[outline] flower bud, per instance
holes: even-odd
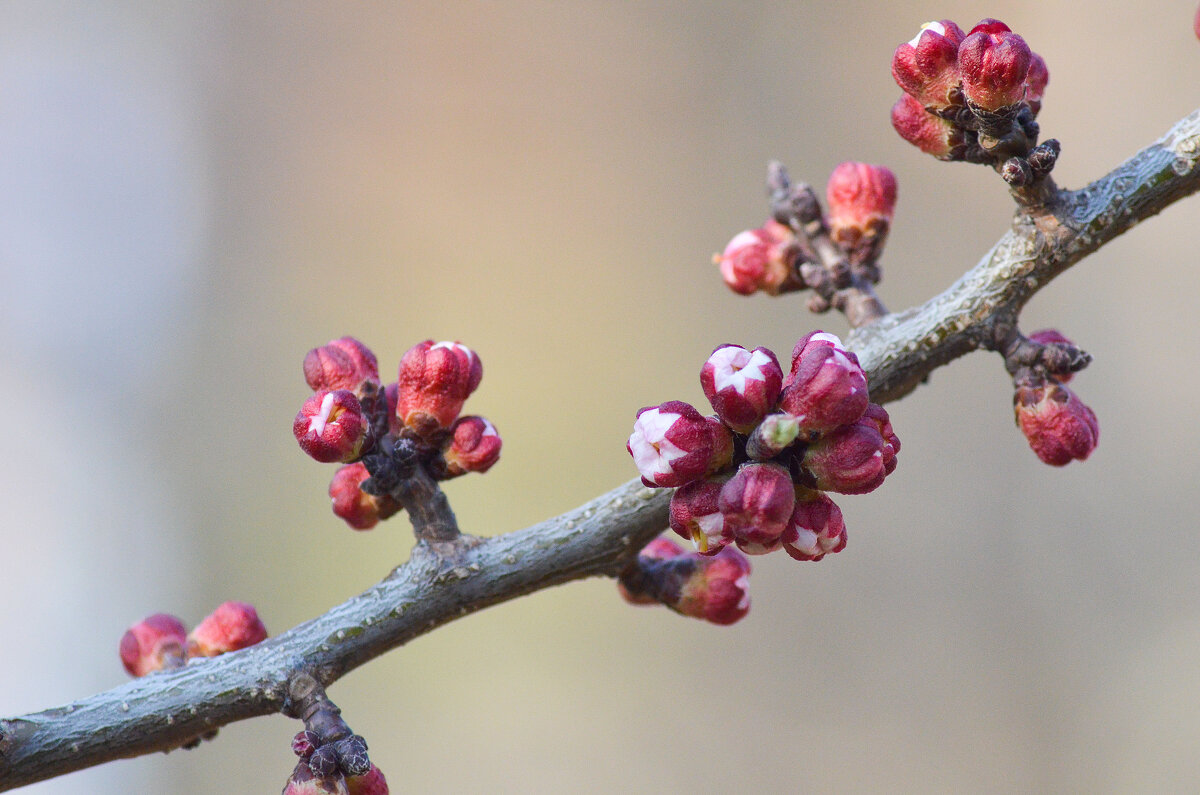
[[[1049,77],[1047,65],[1042,57],[1036,53],[1032,53],[1030,64],[1025,83],[1025,101],[1035,118],[1042,107],[1042,100]]]
[[[953,21],[927,22],[912,40],[899,46],[895,51],[892,62],[892,73],[897,84],[923,107],[945,108],[951,106],[950,95],[959,83],[957,60],[958,47],[965,37],[964,33]]]
[[[389,788],[385,777],[376,765],[372,764],[369,771],[363,775],[347,777],[346,782],[349,795],[389,795]]]
[[[862,494],[875,490],[895,468],[899,442],[892,430],[886,411],[873,403],[870,409],[854,423],[837,428],[809,445],[802,464],[814,476],[817,489],[847,494]]]
[[[760,289],[772,295],[778,294],[782,285],[788,280],[799,251],[794,233],[787,227],[771,219],[762,228],[740,232],[727,245],[723,253],[716,258],[725,282],[735,293],[749,295]]]
[[[924,152],[943,160],[952,160],[961,159],[966,146],[965,133],[949,121],[924,110],[920,103],[908,94],[904,94],[893,106],[891,116],[893,127],[901,137]]]
[[[1028,339],[1042,345],[1075,347],[1074,343],[1057,330],[1051,328],[1037,331],[1030,334]],[[1059,370],[1055,370],[1051,373],[1056,381],[1062,384],[1068,384],[1075,374],[1066,368]]]
[[[718,500],[720,512],[725,518],[725,530],[737,541],[740,548],[752,554],[771,551],[785,530],[795,505],[795,488],[788,470],[776,464],[766,463],[747,463],[740,467],[733,477],[722,487]]]
[[[354,530],[367,530],[398,512],[403,507],[390,496],[379,497],[365,493],[361,488],[361,484],[371,476],[361,461],[340,467],[334,475],[329,487],[333,513],[342,519]]]
[[[1093,411],[1065,386],[1052,380],[1040,385],[1019,387],[1014,396],[1014,406],[1017,422],[1033,450],[1042,461],[1053,466],[1063,466],[1074,460],[1085,460],[1097,446],[1099,431],[1097,419]]]
[[[311,757],[315,749],[320,743],[318,735],[314,732],[306,730],[302,730],[293,737],[292,748],[294,754],[304,760],[306,760]]]
[[[186,640],[186,629],[179,619],[169,614],[155,614],[132,626],[124,633],[119,645],[119,653],[124,667],[131,676],[140,677],[157,670],[179,667],[183,663]]]
[[[482,365],[479,358],[472,350],[457,342],[441,342],[437,343],[427,340],[413,347],[405,354],[400,363],[395,414],[402,424],[425,436],[439,429],[449,428],[461,411],[465,400],[479,385],[482,375]]]
[[[638,554],[635,569],[618,578],[617,585],[619,593],[627,603],[635,605],[654,605],[662,603],[658,597],[660,583],[650,573],[651,569],[657,572],[662,571],[652,565],[654,561],[666,560],[684,555],[684,549],[670,539],[660,536],[647,544]]]
[[[746,443],[746,454],[752,459],[763,461],[773,458],[789,447],[799,438],[802,427],[800,420],[787,413],[774,413],[765,417],[749,436]]]
[[[733,624],[747,614],[750,607],[749,584],[750,564],[746,557],[734,549],[728,546],[712,557],[692,555],[695,565],[690,575],[682,584],[677,601],[666,602],[667,606],[681,614],[705,620],[720,625]]]
[[[896,177],[887,167],[844,161],[833,170],[827,185],[828,224],[832,238],[847,255],[852,264],[859,264],[877,259],[886,239],[894,212],[897,193]]]
[[[188,657],[211,657],[245,648],[260,642],[267,637],[267,632],[254,607],[247,603],[228,601],[221,605],[194,628],[187,638]]]
[[[657,407],[647,407],[639,411],[627,447],[642,477],[642,482],[649,487],[677,487],[711,474],[727,465],[732,460],[733,442],[730,430],[714,418],[705,417],[689,404],[679,401],[670,401]]]
[[[311,769],[306,761],[301,760],[297,765],[282,791],[282,795],[349,795],[345,780],[339,772],[327,777],[319,777]]]
[[[470,472],[485,472],[498,461],[501,451],[502,441],[495,428],[487,419],[475,416],[460,417],[451,427],[451,433],[442,452],[445,463],[445,478],[454,477]]]
[[[843,515],[838,506],[825,493],[813,492],[802,499],[798,499],[788,527],[783,536],[783,547],[786,553],[798,561],[816,561],[822,559],[826,554],[839,552],[845,547],[847,538]]]
[[[998,111],[1021,102],[1025,95],[1025,85],[1032,60],[1032,53],[1024,39],[996,20],[985,19],[964,38],[958,49],[958,65],[964,94],[971,104],[986,111]]]
[[[698,553],[712,556],[733,540],[727,531],[725,520],[718,503],[724,481],[719,479],[703,479],[694,481],[678,489],[672,496],[670,504],[669,521],[671,529],[684,538],[692,541]]]
[[[376,386],[380,383],[377,360],[373,352],[355,338],[347,336],[332,341],[326,345],[310,350],[305,358],[303,367],[306,381],[313,390],[337,390],[342,389],[357,392],[364,381],[372,381]]]
[[[806,431],[823,432],[855,421],[866,409],[869,399],[866,377],[854,354],[845,350],[842,341],[835,335],[815,330],[803,338],[794,347],[791,371],[785,380],[779,408],[797,418]]]
[[[318,391],[306,401],[294,420],[293,431],[295,437],[303,450],[314,459],[323,463],[352,461],[358,457],[362,451],[369,424],[359,401],[352,392],[346,390]]]
[[[717,347],[702,367],[700,379],[703,390],[720,419],[738,433],[749,433],[774,407],[781,389],[783,374],[775,354],[767,348],[760,347],[751,352],[740,346],[728,344]]]

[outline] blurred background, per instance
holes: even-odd
[[[735,233],[766,218],[762,179],[771,157],[819,187],[842,159],[888,164],[901,190],[880,293],[894,310],[927,300],[980,258],[1009,225],[1011,200],[990,170],[923,157],[890,130],[890,53],[929,19],[1003,16],[1050,64],[1042,130],[1064,142],[1057,182],[1078,188],[1150,143],[1199,104],[1193,3],[956,2],[362,3],[9,2],[0,10],[0,385],[14,401],[0,446],[0,715],[58,706],[125,681],[115,647],[125,628],[153,611],[175,612],[191,625],[227,598],[253,602],[273,633],[314,616],[374,583],[409,555],[412,534],[404,518],[355,534],[329,513],[326,487],[333,470],[301,455],[288,428],[307,391],[299,368],[306,350],[348,333],[374,347],[385,375],[419,339],[460,339],[482,355],[486,376],[467,408],[490,418],[505,437],[504,460],[486,476],[457,479],[447,489],[465,531],[491,536],[567,510],[635,475],[624,446],[636,408],[670,399],[703,402],[696,373],[716,344],[768,345],[783,354],[810,328],[846,332],[839,316],[809,317],[800,298],[738,298],[723,286],[709,258]],[[330,692],[398,792],[564,792],[1195,791],[1200,788],[1200,550],[1193,469],[1200,425],[1175,416],[1200,386],[1196,198],[1126,234],[1046,288],[1025,312],[1026,330],[1055,324],[1097,358],[1073,385],[1102,421],[1101,445],[1091,460],[1058,470],[1040,464],[1012,423],[1010,386],[998,356],[973,355],[935,373],[930,384],[889,409],[903,444],[899,469],[877,493],[843,500],[850,547],[816,565],[778,555],[754,559],[753,612],[731,629],[622,604],[610,580],[585,581],[499,606],[446,627],[343,678]],[[28,788],[29,793],[278,793],[291,768],[295,722],[276,716],[233,725],[197,750],[123,761]]]

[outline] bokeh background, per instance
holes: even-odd
[[[725,289],[709,259],[733,234],[766,218],[762,176],[771,157],[818,186],[842,159],[889,164],[901,191],[881,295],[896,310],[930,298],[984,254],[1009,223],[1010,201],[994,173],[923,157],[890,130],[890,52],[928,19],[1001,16],[1048,60],[1051,78],[1041,124],[1064,144],[1057,181],[1077,188],[1148,144],[1197,106],[1200,47],[1190,29],[1195,2],[818,3],[572,2],[335,3],[9,2],[0,5],[0,381],[11,403],[0,444],[0,715],[63,704],[124,681],[115,646],[125,628],[150,612],[173,611],[192,624],[226,598],[252,601],[275,632],[318,614],[376,581],[408,555],[412,537],[402,516],[370,533],[352,533],[329,513],[325,488],[332,472],[301,455],[288,428],[307,391],[299,367],[306,350],[348,332],[370,343],[387,371],[415,341],[459,338],[482,354],[486,377],[467,407],[494,420],[506,442],[497,468],[447,486],[464,529],[490,536],[567,510],[634,475],[624,444],[636,408],[674,398],[702,402],[696,372],[714,345],[729,341],[786,352],[810,328],[846,331],[838,316],[808,317],[801,299],[738,298]],[[1200,786],[1200,548],[1193,464],[1200,434],[1188,408],[1200,384],[1196,306],[1200,200],[1190,200],[1124,236],[1043,290],[1025,313],[1026,329],[1056,324],[1097,357],[1075,384],[1102,420],[1102,443],[1092,460],[1059,470],[1040,465],[1012,424],[1010,388],[998,357],[977,354],[935,373],[930,384],[889,409],[903,442],[899,469],[876,494],[842,500],[851,537],[847,551],[813,566],[779,555],[756,559],[751,616],[727,630],[620,602],[610,581],[580,582],[488,610],[439,630],[342,679],[330,692],[399,792],[1195,792]],[[277,716],[230,726],[198,750],[124,761],[29,788],[29,793],[276,793],[289,773],[294,722]]]

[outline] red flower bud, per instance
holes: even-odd
[[[1047,65],[1042,57],[1036,53],[1032,53],[1031,60],[1025,83],[1025,101],[1035,117],[1040,111],[1045,90],[1049,78]]]
[[[498,461],[501,451],[502,441],[493,425],[485,418],[474,416],[468,416],[457,419],[451,428],[451,433],[443,450],[446,477],[453,477],[470,472],[485,472]]]
[[[134,625],[124,633],[119,645],[119,653],[124,667],[131,676],[140,677],[157,670],[179,667],[183,663],[186,640],[186,629],[179,619],[169,614],[155,614]]]
[[[990,19],[981,21],[961,43],[958,52],[958,64],[965,96],[975,106],[988,111],[997,111],[1022,101],[1025,95],[1025,85],[1032,60],[1032,53],[1022,37],[1013,33],[1003,23]]]
[[[835,168],[827,184],[828,222],[832,238],[847,254],[852,263],[857,264],[877,259],[886,239],[896,204],[897,186],[894,174],[886,167],[854,162],[843,162]]]
[[[958,47],[966,35],[952,20],[924,24],[916,37],[896,49],[892,62],[892,74],[898,85],[921,105],[942,108],[950,106],[950,93],[959,83],[957,64]]]
[[[437,343],[427,340],[411,348],[400,362],[395,413],[400,422],[425,436],[437,430],[450,427],[461,411],[465,400],[479,385],[482,375],[482,365],[478,356],[470,349],[458,342],[441,342]]]
[[[241,649],[259,643],[267,637],[267,632],[254,607],[243,602],[229,601],[221,605],[195,627],[187,639],[189,657],[211,657]]]
[[[281,795],[349,795],[345,780],[339,772],[327,777],[318,777],[311,769],[306,761],[300,760],[286,784]]]
[[[843,516],[838,506],[826,494],[814,492],[805,498],[797,501],[794,513],[783,537],[783,549],[794,559],[802,561],[816,561],[822,559],[826,554],[839,552],[845,547],[847,538]]]
[[[815,331],[802,338],[794,347],[791,370],[784,382],[784,387],[779,403],[780,409],[798,419],[805,430],[820,432],[826,431],[855,421],[866,409],[869,399],[866,377],[855,355],[845,350],[841,341],[836,335]]]
[[[372,351],[353,337],[347,336],[332,341],[326,345],[310,350],[305,358],[303,367],[307,384],[314,390],[335,390],[342,389],[356,392],[364,381],[372,381],[376,386],[380,383],[377,360]]]
[[[306,760],[311,757],[315,749],[320,743],[319,737],[316,733],[306,730],[302,730],[293,737],[292,746],[293,753],[302,759]]]
[[[703,366],[700,375],[702,389],[721,420],[738,433],[749,433],[774,407],[781,389],[783,374],[775,354],[767,348],[760,347],[751,352],[740,346],[727,344],[715,349]]]
[[[1042,461],[1053,466],[1063,466],[1074,460],[1085,460],[1097,446],[1099,431],[1098,422],[1094,412],[1066,387],[1053,380],[1042,385],[1019,387],[1014,396],[1014,405],[1017,422],[1033,450]]]
[[[842,426],[823,436],[808,447],[802,464],[813,474],[818,489],[848,494],[868,493],[881,485],[887,475],[894,471],[899,442],[892,430],[886,411],[872,403],[870,409],[853,424]]]
[[[893,106],[891,116],[893,127],[901,137],[924,152],[943,160],[951,160],[960,158],[966,142],[964,133],[949,121],[926,111],[917,100],[905,93]]]
[[[677,601],[668,602],[667,606],[679,613],[721,625],[733,624],[748,613],[750,606],[748,579],[751,569],[749,561],[740,553],[729,546],[713,557],[691,556],[695,562],[694,569],[681,587]]]
[[[743,465],[721,489],[718,500],[720,512],[725,518],[725,532],[730,533],[741,549],[751,554],[759,554],[771,551],[776,547],[792,515],[795,503],[795,488],[788,470],[781,466],[769,463],[748,463]]]
[[[317,392],[306,401],[294,421],[293,432],[302,449],[315,460],[323,463],[352,461],[361,453],[368,429],[369,423],[358,400],[352,392],[343,390]]]
[[[347,777],[346,782],[348,790],[348,795],[389,795],[389,789],[385,777],[376,765],[372,764],[369,772],[363,775]]]
[[[660,536],[647,544],[638,554],[638,563],[670,559],[684,555],[684,549],[670,539]],[[629,587],[624,578],[618,578],[617,583],[619,593],[627,603],[635,605],[655,605],[661,603],[658,597],[647,590],[642,589],[638,586],[658,585],[637,577],[630,582],[638,584],[633,588]]]
[[[781,286],[792,273],[793,265],[799,252],[794,233],[787,227],[770,219],[763,227],[739,233],[727,245],[723,253],[715,258],[719,265],[724,280],[731,289],[739,294],[748,295],[760,289],[772,295],[778,294]]]
[[[719,508],[718,500],[724,481],[719,479],[704,479],[692,482],[678,489],[672,496],[670,504],[669,522],[671,529],[684,538],[690,540],[700,554],[713,555],[733,540],[727,531],[725,519]]]
[[[333,512],[355,530],[367,530],[401,510],[402,506],[389,496],[379,497],[362,492],[361,484],[371,476],[361,461],[338,468],[330,484],[329,489]]]
[[[659,406],[643,408],[638,413],[627,447],[642,477],[642,482],[649,487],[677,487],[711,474],[727,465],[732,460],[733,442],[730,430],[714,418],[705,417],[689,404],[679,401],[670,401]]]

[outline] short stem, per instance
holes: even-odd
[[[455,516],[443,491],[422,466],[416,466],[411,476],[405,479],[392,494],[407,512],[418,540],[435,541],[452,541],[459,537],[460,533]]]

